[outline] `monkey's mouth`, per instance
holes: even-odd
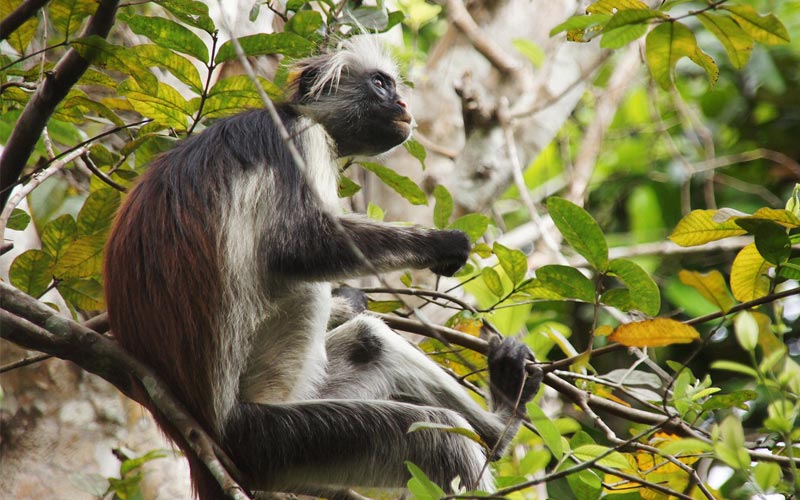
[[[409,114],[404,114],[393,120],[393,122],[402,128],[406,128],[411,129],[413,122],[413,117]]]

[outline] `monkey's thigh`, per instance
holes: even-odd
[[[392,330],[380,320],[366,314],[361,314],[328,333],[326,347],[329,361],[326,380],[320,397],[351,399],[388,399],[456,409],[461,411],[464,400],[470,401],[463,388],[420,350]]]

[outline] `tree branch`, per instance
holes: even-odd
[[[239,484],[244,476],[227,456],[188,412],[183,407],[155,373],[123,350],[115,341],[69,319],[62,317],[42,303],[7,284],[0,282],[0,337],[26,348],[40,351],[73,362],[82,368],[101,377],[111,383],[127,396],[147,406],[153,406],[172,423],[192,450],[206,466],[228,496],[235,500],[245,500],[251,498]],[[134,390],[133,379],[140,381],[149,401],[141,401]]]
[[[36,15],[39,9],[45,5],[48,0],[26,0],[7,16],[0,21],[0,41],[5,40],[24,23],[31,18]]]
[[[44,80],[25,107],[0,156],[0,208],[5,206],[11,190],[25,167],[43,130],[56,107],[64,98],[72,87],[88,68],[90,63],[74,49],[70,49],[62,58],[52,71],[47,73]],[[106,38],[114,22],[118,0],[100,0],[97,9],[81,36],[97,35]]]

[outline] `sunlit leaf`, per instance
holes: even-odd
[[[38,16],[33,16],[11,33],[5,34],[7,43],[20,55],[24,54],[25,50],[33,39],[37,30],[39,22]],[[0,0],[0,19],[4,19],[19,6],[24,2],[21,0]]]
[[[54,275],[60,279],[77,278],[84,278],[98,276],[102,270],[102,259],[106,235],[102,233],[98,233],[87,236],[80,236],[66,246],[57,263],[54,270]]]
[[[486,215],[475,213],[471,213],[458,218],[449,225],[446,229],[451,229],[460,230],[468,235],[468,236],[473,243],[485,233],[491,220]]]
[[[424,171],[425,169],[425,160],[427,156],[427,152],[422,144],[412,138],[404,142],[403,146],[409,154],[410,154],[419,161],[421,166]]]
[[[532,424],[536,431],[542,439],[547,447],[556,459],[559,460],[563,457],[562,437],[554,423],[544,412],[538,404],[534,403],[529,403],[526,407]]]
[[[584,209],[565,199],[551,196],[547,201],[547,208],[554,223],[565,239],[574,250],[585,258],[592,266],[601,271],[607,270],[608,262],[608,247],[604,236],[598,224]]]
[[[107,233],[109,229],[120,204],[120,193],[116,190],[107,188],[96,191],[90,194],[79,213],[77,221],[77,226],[78,234],[84,236],[99,234],[103,235]]]
[[[745,302],[766,296],[769,292],[770,286],[770,279],[768,273],[769,268],[773,266],[762,257],[753,243],[746,246],[739,252],[734,260],[731,271],[730,283],[732,292],[735,298],[741,302]]]
[[[595,299],[595,284],[587,278],[578,270],[569,266],[559,265],[545,265],[536,270],[536,278],[540,284],[565,298],[574,298],[589,303],[594,303]]]
[[[290,18],[285,27],[285,31],[295,33],[305,38],[307,38],[318,30],[323,26],[323,21],[322,16],[319,12],[312,10],[295,12],[295,15]]]
[[[158,81],[149,69],[136,56],[133,52],[124,47],[110,44],[104,39],[96,35],[91,35],[71,41],[71,46],[83,57],[96,65],[120,72],[127,75],[131,75],[141,89],[147,93],[155,93],[158,89]]]
[[[746,409],[745,403],[756,399],[758,395],[756,391],[752,390],[741,390],[726,394],[718,394],[713,396],[703,403],[703,410],[708,411],[735,408]]]
[[[661,306],[660,292],[657,285],[646,271],[634,261],[627,259],[620,258],[612,260],[609,264],[608,273],[616,277],[628,287],[632,303],[636,309],[648,315],[653,316],[657,315]]]
[[[27,227],[31,220],[31,218],[29,214],[23,210],[16,208],[14,208],[8,220],[6,228],[12,230],[22,231]]]
[[[437,185],[434,190],[433,193],[435,200],[433,215],[434,226],[439,229],[444,229],[448,224],[454,208],[453,198],[447,189],[441,185]]]
[[[312,54],[316,49],[316,45],[310,41],[293,33],[280,32],[282,33],[258,34],[242,37],[238,39],[246,56],[277,54],[298,58]],[[227,41],[220,48],[215,59],[216,64],[237,58],[235,49],[231,41]]]
[[[669,239],[679,245],[684,247],[701,245],[713,241],[729,237],[746,234],[746,231],[736,224],[735,220],[729,220],[722,223],[715,222],[711,219],[715,216],[715,210],[694,210],[681,219],[669,237]]]
[[[119,83],[118,92],[126,97],[136,111],[146,117],[151,118],[162,125],[180,130],[186,130],[187,120],[192,113],[192,106],[172,87],[164,83],[158,82],[155,93],[151,93],[139,86],[135,80],[129,79]]]
[[[493,250],[501,266],[511,281],[513,285],[517,285],[524,280],[527,273],[527,259],[524,253],[518,250],[512,249],[506,247],[495,241]]]
[[[24,292],[34,297],[39,297],[46,291],[53,278],[53,260],[51,256],[41,250],[36,249],[32,249],[24,252],[15,258],[9,270],[9,278],[12,285]]]
[[[99,3],[93,0],[52,0],[49,4],[49,9],[50,19],[58,30],[69,38],[74,33],[81,27],[84,19],[95,12]]]
[[[367,170],[373,173],[385,184],[414,205],[427,205],[428,201],[426,194],[414,181],[407,177],[399,174],[393,170],[383,165],[372,162],[360,161],[357,163]]]
[[[723,5],[722,8],[730,12],[738,25],[757,42],[769,45],[776,45],[789,43],[791,39],[789,34],[785,27],[781,22],[774,14],[760,15],[752,6],[744,4],[738,5]]]
[[[681,282],[696,289],[702,296],[722,311],[727,311],[735,304],[729,292],[724,276],[718,270],[713,270],[707,273],[703,273],[685,270],[680,270],[678,276]]]
[[[729,59],[734,67],[738,69],[743,68],[749,59],[754,45],[752,37],[748,35],[729,17],[716,14],[709,12],[698,14],[697,19],[718,39],[725,49]]]
[[[42,249],[57,262],[67,245],[77,237],[77,224],[74,218],[70,214],[65,214],[47,223],[44,228],[41,235]]]
[[[579,459],[585,461],[593,460],[602,455],[606,455],[596,461],[598,464],[622,470],[629,470],[631,467],[629,462],[620,452],[614,451],[605,446],[593,444],[580,446],[573,450],[573,454]]]
[[[655,318],[621,325],[609,336],[609,340],[631,347],[656,347],[677,344],[689,343],[700,338],[699,334],[692,326],[667,318]]]
[[[698,48],[694,34],[686,26],[679,22],[669,22],[658,25],[647,35],[645,55],[647,64],[655,81],[665,90],[672,86],[674,68],[681,58],[688,57],[705,69],[709,74],[709,80],[715,84],[717,71],[714,62]]]
[[[208,49],[205,43],[194,33],[184,26],[164,17],[149,17],[137,15],[125,16],[127,24],[133,32],[146,37],[153,41],[156,45],[192,56],[204,63],[209,61]]]
[[[105,308],[104,298],[102,285],[95,279],[67,279],[58,282],[57,288],[64,299],[75,308],[87,311],[94,310],[101,310]]]
[[[208,7],[204,2],[196,0],[155,0],[155,2],[164,8],[181,21],[187,24],[201,29],[210,34],[214,32],[216,28],[208,13]]]
[[[497,297],[503,297],[505,294],[503,283],[497,271],[490,267],[485,267],[482,271],[481,276],[488,289]]]
[[[411,479],[407,482],[407,487],[415,499],[422,500],[438,500],[446,496],[442,489],[428,478],[421,469],[412,463],[407,461],[405,464],[411,475]]]
[[[199,94],[203,92],[203,87],[198,70],[189,60],[173,51],[154,44],[141,44],[130,48],[145,65],[152,67],[158,67],[168,71],[179,80],[189,86],[190,89]]]

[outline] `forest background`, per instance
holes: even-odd
[[[763,0],[667,1],[402,0],[394,4],[325,0],[228,4],[225,11],[214,1],[0,0],[0,355],[0,498],[184,498],[188,490],[185,468],[129,393],[129,372],[140,378],[149,373],[122,354],[106,333],[100,266],[107,230],[125,193],[154,156],[221,117],[280,98],[288,63],[359,29],[381,33],[402,67],[418,127],[413,140],[387,156],[343,162],[342,205],[371,217],[465,230],[475,245],[469,265],[453,279],[437,280],[427,273],[405,273],[349,283],[371,294],[370,308],[397,330],[417,334],[420,345],[453,374],[480,388],[484,374],[482,329],[517,336],[530,346],[547,377],[509,456],[494,465],[500,495],[512,498],[795,498],[800,485],[798,449],[800,325],[800,192],[800,2]],[[437,498],[443,494],[415,469],[409,487],[416,498]],[[430,321],[422,323],[413,311],[422,310]]]

